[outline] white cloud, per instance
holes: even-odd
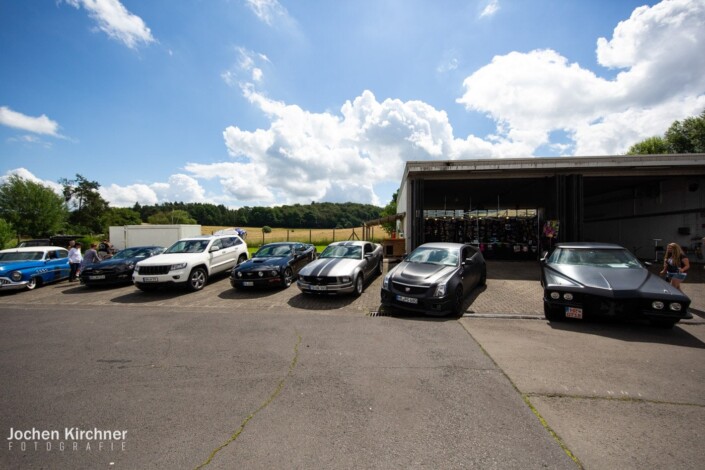
[[[76,8],[80,8],[81,6],[89,12],[89,16],[95,20],[98,24],[98,28],[113,38],[123,43],[128,47],[133,49],[142,44],[146,45],[155,41],[151,31],[140,17],[131,13],[117,0],[66,0],[67,3]]]
[[[167,182],[157,182],[149,184],[136,184],[125,186],[121,186],[114,184],[99,187],[99,191],[102,197],[115,207],[131,207],[137,202],[143,205],[150,205],[167,202],[212,202],[206,196],[206,191],[193,177],[183,174],[176,174],[169,177]]]
[[[276,0],[246,0],[246,4],[255,15],[263,22],[271,26],[278,18],[287,18],[288,16],[287,10]]]
[[[58,133],[59,126],[57,122],[50,119],[45,115],[34,117],[28,116],[12,110],[3,105],[0,109],[0,124],[10,127],[39,134],[48,135],[55,137],[61,137]]]
[[[490,0],[488,4],[485,7],[480,14],[480,18],[493,16],[498,11],[500,7],[499,4],[499,0]]]
[[[552,131],[566,131],[575,141],[574,155],[593,155],[623,153],[635,142],[655,134],[662,134],[671,122],[700,112],[705,94],[705,13],[705,1],[671,0],[649,7],[638,7],[628,20],[618,23],[611,40],[600,38],[597,42],[597,59],[603,66],[624,68],[614,80],[607,80],[569,60],[552,50],[537,50],[526,53],[514,52],[499,56],[464,80],[464,96],[456,100],[470,110],[485,113],[497,121],[499,134],[507,142],[524,144],[532,153],[539,147],[550,143],[549,136]]]
[[[35,175],[25,168],[19,168],[7,171],[4,176],[0,176],[0,184],[5,183],[10,176],[15,175],[23,179],[37,183],[47,187],[51,189],[59,195],[63,196],[63,189],[61,185],[56,182],[48,180],[42,180],[35,176]]]

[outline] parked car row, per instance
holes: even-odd
[[[346,241],[330,243],[319,256],[314,245],[294,242],[271,243],[263,246],[248,260],[247,244],[236,234],[223,234],[182,239],[166,249],[157,246],[135,247],[122,250],[109,259],[85,267],[80,274],[82,284],[89,286],[131,282],[142,291],[151,291],[166,285],[182,286],[192,291],[202,290],[212,275],[230,271],[230,284],[236,289],[277,286],[287,288],[295,281],[301,292],[306,295],[351,294],[359,297],[368,283],[383,272],[382,245],[367,241]],[[690,298],[652,273],[627,250],[618,245],[599,243],[561,243],[541,259],[541,280],[545,317],[550,321],[584,318],[591,315],[647,318],[656,326],[669,327],[689,316]],[[462,313],[465,298],[474,289],[487,283],[487,266],[480,250],[469,244],[447,243],[427,243],[416,248],[384,276],[381,289],[381,305],[438,316]],[[0,251],[0,290],[29,289],[68,278],[70,272],[67,249],[51,246],[23,247]]]

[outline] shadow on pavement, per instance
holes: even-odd
[[[280,287],[255,287],[244,289],[236,289],[232,287],[218,294],[219,298],[227,300],[247,300],[264,298],[273,296],[281,293],[287,289]]]
[[[540,281],[541,271],[539,261],[514,261],[492,260],[486,261],[487,269],[487,279],[519,280]]]
[[[701,349],[705,349],[705,343],[681,328],[678,323],[671,329],[665,329],[652,326],[646,321],[622,319],[599,319],[595,318],[578,321],[547,322],[552,329],[605,337],[627,342],[653,343]]]
[[[307,310],[324,310],[341,309],[346,307],[353,303],[357,298],[352,295],[346,294],[339,295],[333,294],[307,294],[299,293],[291,298],[287,303],[290,307]]]

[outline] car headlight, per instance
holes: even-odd
[[[669,304],[669,308],[671,311],[675,311],[677,312],[681,311],[682,307],[683,306],[679,303],[674,302]]]
[[[388,274],[384,277],[383,282],[383,288],[388,290],[389,288],[389,283],[391,275],[392,274]]]
[[[10,274],[10,278],[14,281],[16,282],[21,280],[22,278],[22,273],[19,271],[15,271]]]
[[[238,278],[242,278],[243,275],[242,272],[238,271],[236,274],[236,275]]]
[[[651,303],[653,309],[658,310],[662,310],[664,307],[664,303],[661,301],[655,301]]]
[[[140,266],[138,265],[136,265],[134,269],[134,273],[138,274],[140,269]]]
[[[445,296],[446,292],[446,286],[447,286],[444,282],[443,284],[439,284],[436,288],[434,295],[434,297],[441,297]]]
[[[556,292],[551,292],[550,295],[551,299],[556,300],[558,300],[560,297],[560,293]]]
[[[264,272],[263,271],[259,271],[258,274],[259,277],[263,277],[264,276]]]
[[[133,263],[126,265],[126,269],[131,269],[135,268],[135,264]]]
[[[345,283],[350,282],[351,282],[351,277],[347,276],[344,276],[340,278],[341,282]]]
[[[272,270],[271,273],[272,276],[276,276],[280,273],[276,270]]]
[[[170,270],[171,271],[183,269],[187,267],[187,263],[181,263],[177,264],[171,265]]]
[[[574,300],[573,299],[573,294],[569,293],[564,293],[563,298],[568,301]]]

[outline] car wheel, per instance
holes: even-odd
[[[294,276],[291,268],[287,267],[284,272],[283,275],[282,283],[283,287],[287,288],[288,287],[292,284]]]
[[[486,285],[486,281],[487,277],[486,269],[484,269],[479,280],[478,285],[480,287],[482,287]]]
[[[550,322],[554,322],[561,321],[565,319],[565,317],[561,309],[557,308],[551,307],[548,303],[544,302],[544,313],[545,319]]]
[[[651,319],[650,324],[655,327],[665,329],[670,329],[674,327],[674,326],[678,321],[679,320],[665,319]]]
[[[38,282],[36,277],[34,277],[30,279],[26,286],[27,290],[31,290],[35,289],[38,285]]]
[[[206,271],[202,268],[194,268],[189,275],[187,285],[189,290],[194,291],[198,291],[202,289],[205,285],[207,281],[207,275]]]
[[[363,292],[364,286],[363,276],[360,273],[355,280],[354,286],[354,290],[353,294],[357,297],[361,296]]]
[[[464,299],[462,285],[455,288],[454,299],[453,313],[460,316],[463,312],[463,308],[462,310]]]
[[[245,254],[241,254],[238,258],[237,263],[237,265],[239,265],[245,261],[247,260],[247,256]]]

